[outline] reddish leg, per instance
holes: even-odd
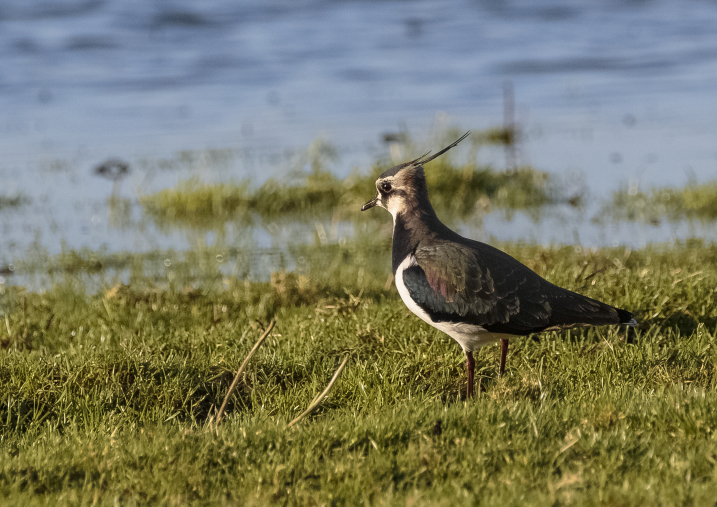
[[[507,338],[505,339],[501,339],[501,352],[499,370],[499,377],[502,377],[504,375],[509,343]]]
[[[472,398],[474,394],[474,379],[475,361],[473,356],[472,351],[465,351],[466,359],[467,381],[467,398]]]

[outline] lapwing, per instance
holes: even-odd
[[[430,153],[387,170],[376,181],[376,196],[362,207],[362,212],[378,205],[390,212],[393,218],[392,266],[396,287],[405,305],[422,320],[457,340],[465,353],[468,382],[466,395],[473,397],[475,364],[473,352],[490,343],[501,342],[499,375],[504,375],[509,337],[529,335],[543,331],[575,327],[625,324],[631,326],[637,324],[631,313],[552,284],[509,255],[489,245],[463,237],[444,225],[437,216],[430,202],[423,166],[457,145],[468,136],[469,132],[431,157]]]

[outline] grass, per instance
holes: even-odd
[[[178,254],[163,276],[134,269],[130,285],[117,283],[118,274],[106,269],[83,272],[90,282],[79,283],[77,273],[55,272],[48,290],[35,292],[0,284],[0,497],[3,505],[267,505],[525,505],[712,505],[717,495],[716,301],[717,251],[712,245],[696,241],[669,247],[651,247],[635,251],[507,244],[502,247],[551,281],[635,311],[640,324],[633,342],[623,330],[606,328],[544,334],[539,340],[512,340],[507,376],[497,379],[498,349],[488,346],[477,357],[480,396],[466,401],[462,352],[453,341],[409,314],[389,281],[388,245],[359,241],[343,245],[303,246],[285,255],[305,257],[295,270],[257,279],[231,272],[201,280],[199,269],[185,278],[176,259],[211,259],[214,251]],[[239,365],[272,317],[279,322],[249,364],[218,430],[210,424]],[[350,359],[330,394],[317,411],[289,430],[285,426],[305,409],[327,383],[346,355]],[[228,262],[237,262],[244,252],[226,252]]]
[[[337,178],[328,168],[335,157],[335,149],[318,139],[295,164],[294,171],[280,179],[271,178],[259,187],[253,186],[249,180],[218,183],[208,183],[193,179],[181,182],[175,187],[140,197],[140,202],[146,215],[162,227],[175,226],[205,228],[231,221],[246,225],[254,222],[257,218],[264,221],[299,221],[325,216],[346,220],[355,215],[355,211],[375,194],[375,179],[392,165],[386,161],[377,162],[368,172],[355,171],[344,179]],[[458,218],[465,218],[477,213],[486,213],[494,209],[510,213],[517,211],[537,212],[543,206],[567,201],[567,197],[562,195],[558,184],[550,179],[548,173],[524,166],[507,172],[476,164],[474,155],[469,163],[457,164],[448,154],[428,165],[426,172],[432,200],[437,211]],[[494,144],[505,141],[503,131],[494,129],[476,133],[476,144]]]
[[[647,192],[641,192],[634,188],[624,188],[613,193],[612,201],[604,204],[596,219],[604,221],[608,220],[617,221],[637,221],[659,225],[662,220],[674,221],[687,220],[696,220],[704,222],[711,222],[717,219],[717,181],[712,181],[701,184],[692,184],[680,188],[664,187],[653,188]]]

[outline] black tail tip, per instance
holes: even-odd
[[[633,326],[637,324],[633,317],[632,313],[625,310],[619,309],[616,308],[620,324],[627,324]]]

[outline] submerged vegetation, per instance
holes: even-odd
[[[653,188],[647,192],[640,192],[636,187],[624,188],[613,193],[612,200],[604,204],[596,219],[603,221],[607,220],[618,221],[637,221],[657,225],[663,220],[675,222],[682,220],[712,221],[717,220],[717,181],[712,181],[701,184],[691,184],[682,188],[668,187]]]
[[[700,241],[638,250],[502,245],[507,251],[552,282],[635,311],[640,323],[633,337],[617,327],[544,333],[539,340],[513,339],[506,377],[497,379],[498,349],[487,346],[477,357],[480,394],[475,400],[464,400],[465,378],[460,348],[448,338],[409,314],[391,283],[388,246],[359,240],[341,245],[306,245],[285,254],[294,267],[255,281],[239,268],[225,272],[222,266],[245,266],[244,251],[155,252],[151,257],[171,263],[149,261],[150,254],[112,258],[107,252],[66,252],[54,262],[72,275],[55,270],[50,288],[40,293],[0,284],[0,494],[4,505],[152,503],[157,504],[407,504],[476,504],[704,504],[717,496],[717,333],[716,249]],[[239,364],[271,318],[279,321],[248,367],[218,429],[211,423]],[[318,410],[289,430],[285,426],[311,403],[347,354],[350,359],[331,393]],[[110,267],[133,265],[129,281]],[[80,282],[72,265],[83,267],[91,284]]]
[[[0,211],[10,208],[17,208],[25,205],[30,203],[30,198],[23,193],[17,193],[13,195],[0,195]]]

